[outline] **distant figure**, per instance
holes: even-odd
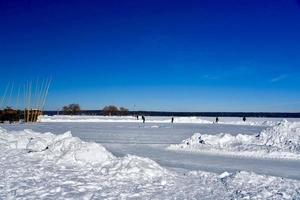
[[[171,123],[174,123],[174,117],[171,118]]]
[[[139,120],[139,116],[137,114],[136,116],[137,120]]]
[[[142,116],[143,123],[145,123],[145,118],[146,117]]]
[[[244,115],[243,119],[244,123],[246,121],[246,117]]]
[[[215,122],[216,123],[218,123],[219,122],[219,118],[217,116]]]

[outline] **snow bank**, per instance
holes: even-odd
[[[74,116],[68,115],[58,115],[50,116],[44,115],[38,117],[38,122],[139,122],[135,117],[131,116],[94,116],[76,115],[72,115]]]
[[[23,150],[28,156],[33,155],[38,157],[45,161],[52,161],[59,164],[70,165],[89,165],[101,167],[109,173],[120,173],[125,174],[128,176],[133,173],[142,173],[148,178],[161,175],[167,172],[152,160],[129,155],[123,158],[118,158],[114,156],[101,145],[96,143],[85,142],[76,137],[73,137],[70,131],[60,135],[55,135],[51,133],[45,133],[43,134],[35,132],[31,130],[17,131],[8,132],[4,129],[0,128],[0,151],[15,149]]]
[[[195,123],[206,124],[210,124],[213,122],[206,120],[204,120],[198,117],[175,117],[174,119],[174,123]]]
[[[41,122],[123,122],[138,123],[142,123],[141,117],[137,121],[136,117],[130,116],[86,116],[82,115],[78,116],[62,115],[56,115],[52,116],[42,115],[44,116],[39,116],[38,121]],[[227,117],[222,117],[218,123],[218,124],[239,125],[263,126],[273,126],[277,124],[281,119],[276,119],[272,118],[267,120],[263,118],[249,118],[244,122],[241,118]],[[215,123],[215,118],[213,117],[174,117],[174,123],[186,123],[207,124],[211,124]],[[166,117],[146,116],[146,123],[171,123],[171,117]],[[297,119],[292,119],[295,120]]]
[[[212,135],[196,133],[190,138],[183,141],[181,144],[168,146],[168,149],[173,150],[182,150],[198,152],[221,154],[225,154],[235,156],[247,156],[256,157],[277,158],[296,159],[300,159],[300,122],[294,122],[282,121],[276,125],[267,129],[263,130],[260,134],[256,135],[249,135],[239,134],[235,136],[234,135],[221,133],[222,134]]]
[[[239,120],[233,121],[227,120],[223,122],[219,122],[219,124],[236,125],[241,125],[258,126],[273,126],[277,124],[279,122],[276,120],[265,120],[253,119],[249,119],[246,121]]]
[[[211,177],[209,181],[214,181],[217,183],[221,182],[222,187],[220,187],[216,184],[216,190],[225,190],[229,192],[222,192],[219,197],[214,198],[217,199],[265,199],[298,199],[300,194],[299,181],[293,181],[286,179],[275,177],[263,175],[258,175],[254,173],[250,172],[242,171],[231,173],[225,172],[218,176],[213,179]],[[191,172],[190,175],[198,176],[196,175],[204,176],[208,176],[200,172]],[[211,186],[211,182],[206,184]]]
[[[41,122],[124,122],[137,123],[141,123],[142,121],[141,116],[137,121],[136,117],[130,116],[86,116],[82,115],[78,116],[62,115],[58,115],[50,116],[44,115],[38,117],[38,121]],[[213,121],[204,120],[200,118],[196,117],[174,117],[174,123],[198,123],[211,124],[212,122]],[[171,123],[171,117],[146,117],[146,123]]]
[[[72,163],[88,163],[93,164],[98,163],[102,163],[113,159],[113,155],[107,151],[104,147],[99,144],[93,143],[87,143],[82,141],[78,138],[72,136],[70,132],[67,132],[61,135],[56,135],[49,133],[42,134],[28,130],[21,131],[8,133],[5,129],[0,129],[0,149],[20,149],[25,150],[29,153],[42,153],[44,157],[55,159],[59,162]]]
[[[100,144],[84,142],[77,138],[72,136],[70,132],[60,135],[49,133],[41,134],[30,130],[18,131],[9,131],[0,128],[0,199],[218,199],[297,199],[300,195],[300,182],[293,180],[255,174],[247,172],[226,173],[220,174],[197,171],[181,173],[166,170],[150,159],[130,155],[120,158],[116,157],[109,152]]]

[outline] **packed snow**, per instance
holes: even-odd
[[[137,118],[133,116],[87,116],[83,115],[79,116],[61,115],[48,116],[44,115],[45,116],[39,116],[38,122],[43,122],[126,122],[137,123],[141,123],[142,121],[141,117]],[[204,120],[198,117],[174,117],[174,123],[197,123],[210,124],[214,122],[209,120]],[[146,123],[171,123],[171,117],[146,117]]]
[[[300,122],[289,122],[285,120],[275,125],[264,130],[260,133],[256,135],[252,135],[242,134],[234,135],[222,133],[215,135],[196,133],[190,138],[183,140],[181,144],[170,145],[167,149],[174,150],[181,150],[197,152],[202,152],[218,154],[224,154],[234,156],[262,157],[266,158],[287,159],[300,159]]]
[[[140,116],[138,120],[135,116],[103,116],[81,115],[73,115],[75,116],[67,115],[58,115],[50,116],[45,115],[37,117],[39,122],[118,122],[143,123]],[[218,124],[240,125],[263,126],[271,126],[275,125],[283,119],[280,118],[269,118],[267,121],[266,118],[249,118],[245,121],[242,120],[242,118],[232,117],[219,117],[219,120]],[[216,118],[212,117],[174,117],[174,123],[205,124],[211,124],[216,123]],[[145,123],[171,123],[171,117],[146,116],[146,120]],[[289,119],[289,121],[299,121],[296,119]]]
[[[59,135],[55,135],[51,133],[41,133],[30,130],[16,131],[10,131],[0,128],[0,154],[1,158],[0,169],[0,199],[300,199],[300,181],[264,175],[258,175],[251,172],[239,171],[232,173],[225,172],[220,174],[198,171],[175,171],[162,167],[151,159],[130,155],[122,157],[117,157],[110,153],[100,144],[89,142],[85,142],[74,136],[69,132]]]
[[[125,122],[136,123],[140,123],[142,122],[142,118],[137,119],[136,117],[132,116],[90,116],[82,115],[78,116],[62,115],[56,115],[52,116],[42,115],[44,116],[39,116],[38,121],[41,122]],[[196,117],[174,117],[174,123],[198,123],[209,124],[213,123],[212,121],[206,120]],[[171,123],[171,117],[146,117],[146,123]]]

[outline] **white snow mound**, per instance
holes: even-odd
[[[128,176],[136,175],[137,174],[142,175],[141,178],[150,178],[163,175],[163,174],[168,172],[155,162],[149,159],[130,155],[120,158],[114,156],[104,148],[101,144],[88,142],[85,142],[76,137],[72,136],[70,131],[60,135],[55,135],[51,133],[38,133],[31,130],[17,131],[8,132],[4,129],[0,128],[0,151],[15,149],[22,150],[30,156],[37,156],[46,161],[55,161],[53,162],[69,165],[91,165],[103,168],[103,172],[111,174],[115,174],[116,173]]]
[[[225,154],[235,156],[247,156],[256,157],[277,158],[296,159],[300,159],[300,122],[289,122],[285,120],[280,122],[274,126],[263,130],[260,134],[256,135],[249,135],[241,134],[235,135],[220,133],[222,134],[212,135],[196,133],[191,137],[185,140],[180,144],[172,145],[169,146],[168,149],[173,150],[181,150],[199,152],[221,154]]]
[[[14,131],[9,133],[4,129],[0,128],[0,148],[11,149],[21,149],[25,150],[29,153],[42,153],[44,157],[55,159],[59,162],[72,163],[91,163],[89,164],[102,163],[111,160],[114,158],[112,154],[107,151],[104,147],[99,144],[83,142],[79,138],[73,137],[70,131],[60,135],[55,135],[51,133],[46,133],[42,134],[26,129],[23,131]]]

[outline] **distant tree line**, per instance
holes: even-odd
[[[117,108],[119,107],[112,105],[108,105],[110,106],[105,106],[102,110],[104,115],[110,115],[108,116],[117,115],[124,115],[128,114],[129,110],[127,108],[121,107]]]
[[[114,105],[108,105],[110,106],[106,106],[102,109],[100,109],[104,115],[110,115],[108,116],[119,115],[127,115],[129,111],[127,108],[122,107],[118,107]],[[70,105],[63,106],[62,110],[64,115],[76,115],[80,114],[81,110],[81,108],[79,104],[74,103],[72,104],[68,104]]]

